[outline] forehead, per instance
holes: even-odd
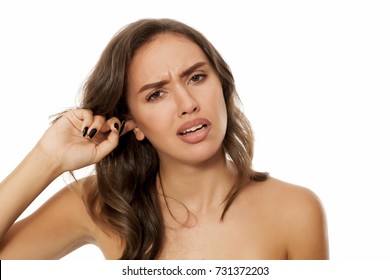
[[[139,48],[133,58],[129,68],[129,77],[130,81],[136,79],[159,79],[165,75],[178,73],[187,67],[201,61],[208,62],[208,60],[205,54],[197,44],[185,37],[177,34],[169,33],[165,33],[159,35],[149,42]]]

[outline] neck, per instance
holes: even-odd
[[[165,196],[187,207],[191,212],[200,214],[208,212],[212,209],[220,209],[235,180],[235,170],[232,163],[226,160],[224,154],[201,164],[195,165],[191,165],[175,163],[176,164],[160,162],[160,176],[161,180],[158,184],[161,193],[163,192]]]

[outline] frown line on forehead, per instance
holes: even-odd
[[[140,93],[146,90],[147,90],[164,86],[166,84],[170,81],[167,80],[163,80],[155,82],[154,82],[143,85],[137,92],[138,93]],[[179,77],[182,78],[189,75],[191,73],[201,67],[207,64],[207,62],[201,61],[202,62],[198,62],[188,68],[187,68],[180,73]]]

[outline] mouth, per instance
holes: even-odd
[[[177,135],[184,141],[192,144],[197,143],[201,141],[206,138],[209,133],[211,129],[211,123],[208,119],[204,118],[196,118],[185,123],[181,126],[179,128],[177,131]]]
[[[180,132],[179,131],[179,135],[184,136],[188,135],[190,134],[201,130],[207,128],[208,125],[206,124],[199,124],[199,125],[191,127]]]

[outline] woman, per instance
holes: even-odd
[[[118,33],[107,46],[84,87],[84,98],[80,108],[65,112],[56,119],[37,144],[16,169],[0,185],[0,259],[58,259],[85,244],[97,244],[107,259],[328,259],[326,224],[321,204],[314,194],[307,189],[283,182],[251,169],[253,150],[253,137],[249,123],[238,107],[234,81],[228,66],[210,43],[197,31],[179,22],[167,19],[155,20],[146,19],[130,24]],[[78,180],[61,190],[32,215],[15,223],[22,212],[53,180],[65,171],[71,171],[96,163],[96,175]]]

